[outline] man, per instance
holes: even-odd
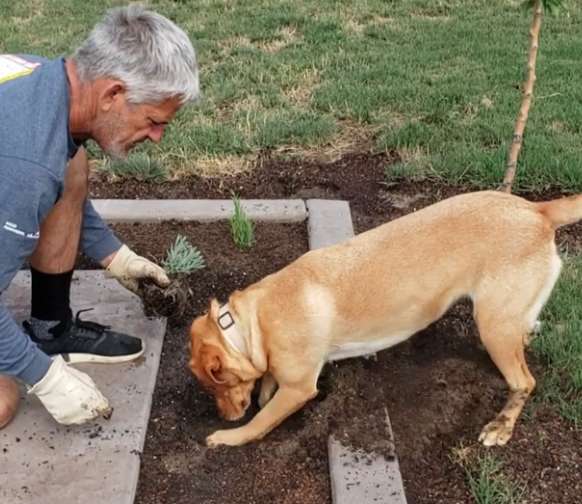
[[[70,366],[69,362],[121,362],[137,358],[143,351],[141,340],[109,330],[106,326],[72,317],[69,301],[71,278],[78,250],[96,260],[126,287],[135,289],[139,278],[152,278],[159,286],[167,286],[169,281],[163,269],[133,252],[119,241],[97,214],[87,197],[89,168],[83,142],[93,138],[107,154],[123,158],[133,146],[146,140],[159,142],[168,123],[183,104],[198,97],[199,87],[195,52],[186,34],[169,20],[140,6],[132,5],[109,11],[71,58],[51,60],[30,56],[0,55],[0,292],[4,291],[26,260],[30,263],[32,279],[31,317],[21,328],[0,304],[0,429],[9,422],[17,410],[19,395],[16,379],[25,383],[57,421],[64,424],[80,424],[109,412],[109,404],[90,377]]]

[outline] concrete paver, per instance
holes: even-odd
[[[230,200],[138,200],[104,199],[102,200],[92,200],[96,210],[103,218],[110,222],[158,222],[169,219],[207,222],[230,218],[234,211],[234,203]],[[252,221],[285,222],[301,222],[308,218],[304,200],[241,200],[242,207]]]
[[[311,199],[306,201],[307,210],[309,214],[308,223],[309,244],[311,250],[320,248],[338,243],[354,236],[354,232],[349,205],[348,201]]]
[[[332,493],[332,501],[336,504],[350,504],[354,503],[363,504],[406,504],[402,482],[397,459],[387,461],[383,456],[368,453],[345,446],[339,441],[330,436],[328,447],[328,453],[330,464],[330,474]]]
[[[30,397],[22,390],[23,402],[14,421],[0,432],[0,503],[5,504],[57,504],[131,504],[135,497],[140,465],[139,455],[143,448],[165,329],[165,320],[145,318],[140,300],[122,287],[114,279],[105,279],[102,271],[76,272],[72,288],[73,309],[96,308],[92,312],[83,313],[83,318],[109,325],[116,329],[141,337],[145,344],[145,355],[133,363],[111,365],[85,364],[75,366],[89,374],[114,407],[111,420],[102,419],[82,426],[61,426],[53,420],[35,397]],[[28,273],[20,272],[10,287],[2,296],[2,300],[19,320],[27,318],[29,311]]]
[[[385,409],[384,418],[376,418],[377,421],[384,424],[386,434],[384,439],[380,439],[376,443],[382,453],[370,453],[347,446],[331,435],[328,441],[328,452],[332,497],[332,503],[337,504],[406,504],[406,500],[392,433],[387,410]]]

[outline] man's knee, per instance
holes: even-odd
[[[0,429],[6,426],[13,418],[17,411],[20,398],[20,392],[17,383],[11,378],[0,375]]]

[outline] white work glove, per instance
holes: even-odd
[[[28,390],[28,394],[35,394],[47,410],[57,422],[66,425],[81,424],[101,416],[110,416],[112,411],[107,400],[100,392],[91,378],[84,373],[66,364],[61,355],[55,357],[47,373],[41,380]]]
[[[117,279],[124,287],[133,292],[137,293],[139,288],[138,279],[151,278],[159,287],[166,287],[171,283],[164,269],[151,261],[135,253],[127,246],[123,245],[116,254],[106,269],[109,275]]]

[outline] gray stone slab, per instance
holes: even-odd
[[[311,250],[320,248],[336,244],[354,236],[354,232],[349,204],[347,201],[335,200],[325,200],[311,199],[306,201],[307,210],[309,215],[308,220],[308,225],[309,245]]]
[[[113,222],[158,222],[171,219],[204,222],[214,221],[231,217],[234,211],[234,203],[230,200],[128,200],[118,199],[100,200],[92,200],[98,213],[106,220]],[[242,207],[252,221],[285,222],[303,222],[307,217],[307,211],[303,200],[241,200]]]
[[[386,431],[386,439],[377,441],[377,446],[382,454],[366,452],[360,449],[354,449],[331,436],[328,441],[328,452],[332,497],[332,503],[337,504],[406,504],[406,500],[398,461],[394,451],[394,444],[387,411],[385,411]],[[387,457],[383,454],[389,453]]]
[[[146,348],[144,356],[135,362],[115,365],[84,364],[76,366],[90,375],[115,408],[110,421],[101,419],[83,426],[66,427],[55,423],[35,397],[30,397],[22,390],[23,402],[14,421],[0,432],[0,504],[43,504],[47,503],[74,504],[131,504],[134,500],[139,473],[140,453],[143,447],[165,330],[165,319],[147,319],[143,314],[140,300],[112,279],[105,279],[102,271],[91,272],[76,272],[72,288],[73,309],[95,307],[94,311],[84,314],[86,318],[97,321],[142,338]],[[28,274],[21,272],[1,298],[19,321],[28,315],[29,303]]]

